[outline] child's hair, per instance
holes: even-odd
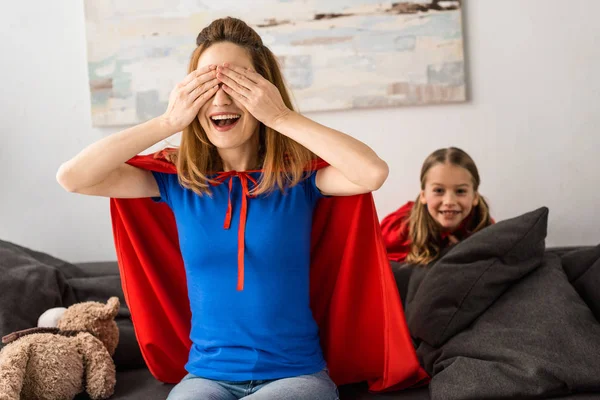
[[[428,264],[438,258],[442,249],[441,227],[428,212],[426,205],[422,204],[418,195],[409,218],[409,228],[411,243],[409,253],[406,258],[407,262],[424,265]],[[473,159],[465,152],[459,148],[451,147],[436,150],[426,158],[420,173],[421,189],[425,189],[427,173],[433,167],[438,164],[449,164],[464,168],[471,174],[474,192],[477,193],[480,183],[479,173]],[[478,205],[473,208],[467,222],[466,230],[470,234],[478,231],[492,224],[488,204],[480,194]]]
[[[285,104],[290,110],[294,110],[277,60],[273,53],[264,45],[258,33],[241,20],[230,17],[215,20],[200,32],[196,40],[197,48],[193,51],[187,72],[195,71],[199,58],[206,49],[217,43],[228,42],[238,45],[246,50],[251,59],[256,72],[275,85],[279,91]],[[307,148],[259,122],[259,160],[262,164],[263,174],[257,185],[251,192],[256,195],[269,192],[276,188],[283,189],[294,185],[306,177],[305,170],[316,157]],[[189,126],[184,129],[180,146],[167,154],[168,158],[177,165],[180,184],[199,194],[208,193],[210,185],[208,174],[222,170],[221,159],[214,145],[210,141],[196,117]]]

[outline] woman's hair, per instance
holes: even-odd
[[[275,85],[278,89],[286,106],[293,111],[293,107],[277,61],[273,53],[264,45],[259,35],[243,21],[235,18],[228,17],[215,20],[200,32],[196,40],[197,47],[193,52],[189,63],[188,74],[196,69],[201,54],[212,45],[222,42],[229,42],[244,48],[249,54],[256,72]],[[257,186],[252,191],[254,195],[269,192],[276,188],[283,189],[295,185],[305,177],[305,170],[316,156],[301,145],[259,122],[258,134],[259,150],[259,161],[262,165],[263,174]],[[209,140],[198,119],[194,118],[191,124],[183,130],[181,143],[178,149],[168,154],[170,160],[176,164],[180,183],[198,194],[208,193],[211,181],[206,175],[223,170],[222,162],[216,148]]]
[[[428,211],[426,205],[422,204],[418,195],[409,218],[409,228],[411,243],[409,253],[406,258],[407,262],[424,265],[428,264],[438,258],[442,249],[441,227],[433,218]],[[479,174],[473,159],[465,152],[459,148],[451,147],[436,150],[426,158],[420,173],[421,189],[424,190],[428,171],[437,164],[446,164],[458,166],[467,170],[471,175],[474,191],[476,195],[480,184]],[[477,206],[473,207],[471,213],[467,218],[465,229],[470,234],[489,226],[492,222],[489,211],[489,207],[484,198],[479,195],[479,201]]]

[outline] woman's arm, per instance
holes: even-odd
[[[325,195],[350,195],[371,192],[382,186],[388,175],[388,166],[370,147],[348,135],[322,125],[290,110],[284,103],[278,89],[256,72],[237,66],[226,64],[217,68],[217,79],[224,83],[223,88],[231,96],[243,105],[261,122],[302,145],[330,164],[330,167],[317,171],[317,186]]]
[[[144,183],[151,182],[143,177],[145,171],[136,174],[134,167],[125,168],[125,162],[142,151],[175,133],[159,118],[156,118],[102,139],[88,146],[70,160],[62,164],[57,173],[57,179],[63,188],[71,192],[96,195],[110,195],[107,191],[123,180],[131,181],[132,186],[130,186],[132,194],[144,194],[148,188]],[[140,190],[135,190],[137,178],[143,186]],[[129,197],[124,192],[122,196],[111,196],[114,197]],[[152,190],[152,194],[156,196],[156,191]],[[127,189],[127,185],[123,185],[123,189]],[[130,175],[137,174],[136,178]],[[131,196],[135,197],[146,197],[144,196]]]
[[[151,173],[125,164],[129,159],[155,144],[182,130],[196,117],[199,109],[217,91],[218,83],[215,77],[215,66],[208,66],[191,73],[172,91],[167,111],[162,116],[109,136],[91,144],[70,160],[61,165],[57,173],[57,180],[67,191],[86,194],[113,197],[150,197],[159,195],[158,187]]]
[[[379,189],[387,179],[388,173],[388,166],[370,147],[348,135],[320,124],[298,113],[289,110],[274,122],[270,127],[303,145],[331,165],[317,172],[317,186],[325,195],[350,195],[370,192]]]

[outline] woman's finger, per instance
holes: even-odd
[[[193,71],[188,74],[180,83],[181,86],[185,86],[191,82],[196,78],[204,74],[216,69],[215,65],[211,64],[200,68]]]
[[[212,79],[216,78],[216,67],[203,72],[197,72],[197,76],[185,85],[183,92],[190,93],[194,90]]]
[[[223,66],[221,67],[217,67],[217,72],[225,75],[229,77],[235,81],[242,86],[252,91],[253,89],[257,87],[257,84],[244,75],[237,72],[232,69]]]
[[[210,80],[199,86],[190,92],[190,102],[194,102],[197,98],[214,87],[214,86],[218,86],[219,82],[216,78],[214,78]]]
[[[258,84],[264,78],[259,74],[249,69],[233,64],[228,63],[224,63],[225,69],[229,69],[240,75],[244,77],[254,84]]]
[[[232,89],[238,92],[244,96],[247,97],[251,89],[245,86],[244,86],[234,79],[233,79],[228,75],[226,75],[221,72],[220,71],[217,75],[217,79],[222,82],[228,86]]]
[[[199,108],[203,106],[205,102],[213,96],[215,95],[219,88],[219,84],[215,84],[217,85],[212,86],[202,93],[196,98],[192,104],[192,107],[197,108]]]
[[[248,98],[243,95],[225,84],[222,84],[222,87],[225,92],[236,100],[240,102],[247,108],[247,104]]]

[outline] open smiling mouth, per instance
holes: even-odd
[[[210,117],[212,123],[215,128],[219,131],[226,131],[232,129],[238,122],[241,116],[237,114],[224,114],[222,115],[218,115]]]

